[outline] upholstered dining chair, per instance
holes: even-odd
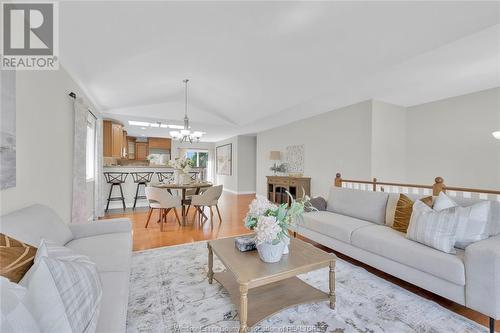
[[[149,202],[149,206],[150,206],[146,223],[145,228],[148,226],[153,210],[157,209],[159,210],[159,214],[160,230],[163,231],[163,223],[166,223],[168,213],[173,210],[177,221],[180,226],[181,224],[176,208],[182,206],[181,199],[179,196],[174,196],[164,189],[149,186],[145,188],[146,196]]]
[[[204,213],[204,207],[210,207],[210,216],[212,226],[213,224],[213,207],[215,206],[219,218],[220,224],[222,221],[222,217],[218,205],[218,201],[222,193],[223,189],[223,185],[208,187],[202,194],[193,195],[191,199],[191,205],[196,209],[194,217],[193,224],[198,214],[200,223],[202,222],[202,218],[208,219]]]

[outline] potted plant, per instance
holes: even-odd
[[[299,201],[296,200],[287,192],[290,198],[290,207],[286,203],[278,205],[272,203],[264,197],[259,195],[252,202],[249,207],[249,210],[244,220],[245,226],[251,230],[255,231],[255,240],[260,258],[265,262],[272,263],[280,261],[283,254],[288,254],[289,235],[288,229],[299,220],[301,220],[305,207],[310,207],[309,198],[306,196]]]

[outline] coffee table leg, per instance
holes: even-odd
[[[208,271],[207,275],[209,284],[212,284],[213,282],[213,278],[214,274],[213,269],[213,251],[209,243],[207,243],[208,251]]]
[[[239,313],[240,319],[240,328],[239,332],[242,333],[246,333],[248,328],[247,327],[247,322],[248,300],[248,286],[245,284],[241,284],[240,287],[240,309]]]
[[[329,295],[330,307],[331,309],[335,309],[336,296],[335,295],[335,261],[331,261],[329,267]]]

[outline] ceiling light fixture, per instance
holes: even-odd
[[[184,125],[180,131],[170,131],[170,136],[171,134],[172,139],[177,140],[181,142],[188,142],[192,143],[194,141],[199,142],[201,137],[205,133],[198,131],[191,132],[189,124],[189,119],[187,113],[187,104],[188,98],[187,94],[188,88],[188,79],[183,80],[185,87],[185,108]]]
[[[496,131],[492,133],[493,137],[500,140],[500,131]]]

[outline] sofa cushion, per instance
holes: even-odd
[[[120,333],[126,331],[126,323],[128,300],[129,278],[129,272],[104,272],[100,274],[102,286],[103,294],[101,302],[100,315],[98,320],[96,332],[103,333]]]
[[[388,194],[383,192],[376,192],[335,187],[331,187],[330,189],[327,208],[328,211],[340,214],[383,225],[385,221],[386,208],[388,199]]]
[[[43,205],[33,205],[10,213],[1,217],[0,228],[0,232],[33,246],[38,246],[42,238],[62,246],[73,238],[71,231],[67,225],[62,220],[51,208]]]
[[[355,230],[374,224],[370,222],[361,220],[351,217],[326,211],[317,211],[303,214],[304,219],[303,223],[299,223],[299,227],[296,229],[300,232],[300,228],[304,227],[344,242],[350,244],[351,242],[351,235]]]
[[[373,253],[425,272],[459,285],[465,285],[465,272],[463,258],[464,250],[457,250],[457,254],[448,254],[416,242],[407,239],[404,234],[386,226],[371,225],[367,227],[358,229],[352,233],[352,245]]]
[[[88,256],[97,266],[98,272],[119,271],[130,271],[130,265],[132,246],[131,234],[127,232],[125,233],[114,233],[98,235],[90,237],[86,237],[73,240],[66,244],[67,247],[80,254]]]

